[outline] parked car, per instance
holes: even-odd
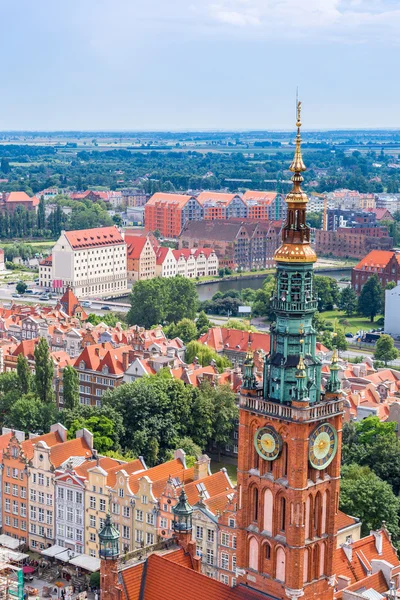
[[[34,293],[32,289],[27,289],[25,292],[25,294],[32,295]]]
[[[47,295],[41,295],[39,299],[39,300],[43,301],[47,301],[50,300],[49,296]]]
[[[92,304],[90,301],[83,301],[81,304],[82,307],[89,308],[93,305]]]
[[[13,296],[11,297],[15,298],[19,298],[21,296],[17,293],[15,293],[11,295]]]
[[[101,306],[100,310],[109,311],[112,309],[109,306],[105,305],[103,306]]]
[[[353,334],[349,332],[345,334],[345,337],[348,338],[353,338]]]

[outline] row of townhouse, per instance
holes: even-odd
[[[185,454],[182,450],[176,450],[174,459],[148,469],[141,457],[127,463],[112,458],[99,456],[93,448],[93,437],[86,429],[78,431],[75,439],[66,440],[66,428],[59,424],[54,424],[50,433],[24,440],[9,430],[0,435],[0,445],[3,449],[1,492],[2,497],[1,510],[3,521],[2,532],[20,541],[22,545],[39,552],[50,548],[70,550],[71,555],[80,554],[97,557],[99,552],[98,532],[103,526],[107,513],[111,512],[114,525],[121,534],[121,552],[126,553],[146,547],[173,536],[173,508],[184,485],[190,502],[195,506],[193,536],[199,545],[198,555],[202,557],[204,572],[231,585],[234,584],[236,540],[233,519],[235,491],[225,469],[211,475],[209,458],[203,454],[191,468],[186,467]]]
[[[257,221],[274,220],[283,220],[286,215],[286,204],[282,195],[272,192],[247,190],[244,194],[207,191],[201,192],[197,197],[183,194],[156,193],[149,199],[145,206],[144,214],[146,231],[159,231],[164,237],[175,238],[179,236],[185,224],[191,221],[212,220],[226,220],[245,219]]]
[[[178,275],[188,278],[193,278],[205,276],[213,276],[218,274],[219,262],[217,255],[212,248],[204,248],[173,250],[168,247],[161,247],[152,235],[146,236],[126,236],[128,280],[133,282],[141,280],[151,279],[155,277],[174,277]]]

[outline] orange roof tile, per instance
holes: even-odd
[[[209,191],[202,191],[197,197],[197,199],[200,203],[203,206],[209,202],[215,202],[220,204],[227,205],[235,198],[242,200],[241,196],[235,193],[225,193]]]
[[[31,459],[34,453],[33,449],[35,445],[40,441],[45,442],[49,447],[53,447],[59,444],[62,445],[63,439],[62,441],[61,437],[58,432],[52,432],[45,434],[29,439],[21,443],[22,450],[25,455],[27,459]]]
[[[130,259],[136,259],[140,258],[141,253],[146,243],[148,238],[145,236],[125,236],[125,241],[127,245],[127,257]]]
[[[277,193],[275,192],[247,190],[243,195],[243,198],[246,202],[250,200],[265,201],[266,201],[267,204],[271,204],[273,200],[275,200]]]
[[[183,208],[189,200],[194,197],[189,195],[157,192],[150,198],[146,204],[146,207],[156,206],[157,204],[171,205],[171,207]]]
[[[177,600],[260,600],[266,596],[243,586],[232,588],[218,581],[157,554],[151,554],[146,561],[146,569],[144,570],[143,563],[124,570],[122,574],[128,600],[139,600],[139,592],[141,600],[166,600],[166,590],[168,590],[168,597]],[[142,574],[136,575],[128,573],[132,569],[136,569]],[[137,579],[142,581],[139,587]]]
[[[138,477],[147,474],[147,470],[145,470],[145,466],[140,459],[136,459],[132,461],[125,464],[121,464],[110,467],[112,468],[106,469],[108,472],[107,481],[107,485],[111,487],[111,488],[115,486],[116,482],[116,477],[117,473],[123,470],[129,475],[137,475]]]
[[[395,252],[391,251],[376,250],[372,250],[369,254],[362,259],[354,268],[355,269],[381,268],[385,268],[391,259],[395,256]]]
[[[86,314],[81,307],[79,301],[72,290],[69,286],[59,301],[59,304],[61,304],[63,311],[70,317],[75,316],[76,311],[79,307],[81,309],[82,317],[87,318]]]
[[[88,456],[88,457],[92,455],[92,450],[84,438],[78,438],[67,441],[61,444],[56,445],[51,448],[50,455],[51,462],[55,468],[59,467],[63,462],[72,456]]]
[[[343,512],[339,510],[338,513],[337,524],[338,530],[344,529],[359,522],[359,520],[354,517],[350,516]]]
[[[353,582],[361,580],[366,576],[365,561],[370,563],[372,559],[376,559],[385,560],[394,566],[400,565],[395,549],[391,543],[385,530],[380,530],[383,537],[382,552],[380,555],[376,548],[375,537],[371,534],[351,544],[352,550],[352,559],[350,562],[342,547],[335,550],[334,559],[334,567],[333,572],[338,576],[343,575],[349,578]]]
[[[72,248],[77,249],[115,245],[123,244],[124,241],[117,227],[115,225],[110,227],[103,227],[90,229],[71,231],[67,231],[65,235]]]
[[[99,457],[99,459],[89,459],[85,461],[81,464],[75,467],[75,472],[80,476],[86,478],[88,470],[96,466],[99,466],[106,471],[115,467],[123,468],[124,464],[119,462],[115,459],[108,457]]]
[[[270,337],[269,333],[248,332],[234,329],[230,329],[219,327],[213,327],[206,333],[199,338],[199,342],[212,348],[217,352],[221,352],[225,349],[231,351],[244,352],[248,351],[249,339],[251,351],[262,350],[267,354],[270,349]]]

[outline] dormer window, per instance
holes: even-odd
[[[105,365],[104,365],[102,370],[103,374],[108,374],[109,370],[107,366]]]
[[[79,365],[80,370],[81,369],[85,369],[86,366],[84,361],[81,361]]]

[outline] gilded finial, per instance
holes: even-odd
[[[296,124],[297,128],[296,145],[295,153],[293,161],[289,167],[290,171],[300,174],[300,173],[305,171],[306,167],[304,163],[302,158],[301,147],[301,136],[300,132],[301,126],[301,101],[297,101],[297,120]]]
[[[305,373],[306,369],[302,353],[300,353],[299,361],[297,367],[297,372],[296,377],[300,378],[301,377],[305,377],[306,375]]]
[[[335,346],[334,351],[332,357],[332,364],[336,364],[338,361],[338,350]]]

